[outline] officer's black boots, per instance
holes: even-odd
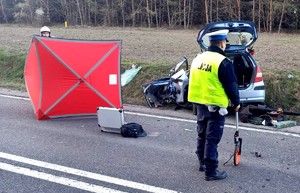
[[[209,174],[208,176],[206,173],[205,179],[206,181],[221,180],[226,178],[227,176],[227,175],[226,171],[220,171],[216,170],[215,174],[211,175]]]

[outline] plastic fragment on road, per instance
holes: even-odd
[[[296,126],[297,125],[296,121],[291,121],[290,120],[286,121],[274,122],[273,124],[275,128],[280,129],[289,127]]]
[[[131,69],[127,69],[122,75],[121,73],[121,86],[125,86],[126,85],[134,79],[134,78],[138,73],[142,67],[141,66],[137,68],[136,65],[132,65]]]

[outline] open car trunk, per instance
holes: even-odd
[[[254,81],[255,75],[256,66],[255,65],[255,61],[247,54],[249,47],[250,49],[256,40],[257,40],[258,36],[255,25],[252,21],[221,21],[219,22],[214,22],[207,25],[202,29],[199,32],[197,39],[198,44],[200,45],[201,49],[207,50],[210,45],[209,37],[208,34],[215,31],[224,29],[228,29],[229,31],[227,35],[227,42],[225,52],[228,58],[230,58],[234,66],[238,84],[240,90],[248,88]]]
[[[237,81],[239,89],[245,89],[249,87],[252,81],[255,70],[255,66],[254,68],[253,64],[247,56],[242,54],[230,55],[228,53],[228,56],[231,60],[234,66],[235,73],[237,78]]]

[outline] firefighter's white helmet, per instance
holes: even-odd
[[[43,32],[49,32],[50,34],[50,28],[46,26],[43,26],[40,30],[41,34]]]

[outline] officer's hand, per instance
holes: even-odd
[[[236,112],[240,109],[240,105],[239,105],[234,109]]]

